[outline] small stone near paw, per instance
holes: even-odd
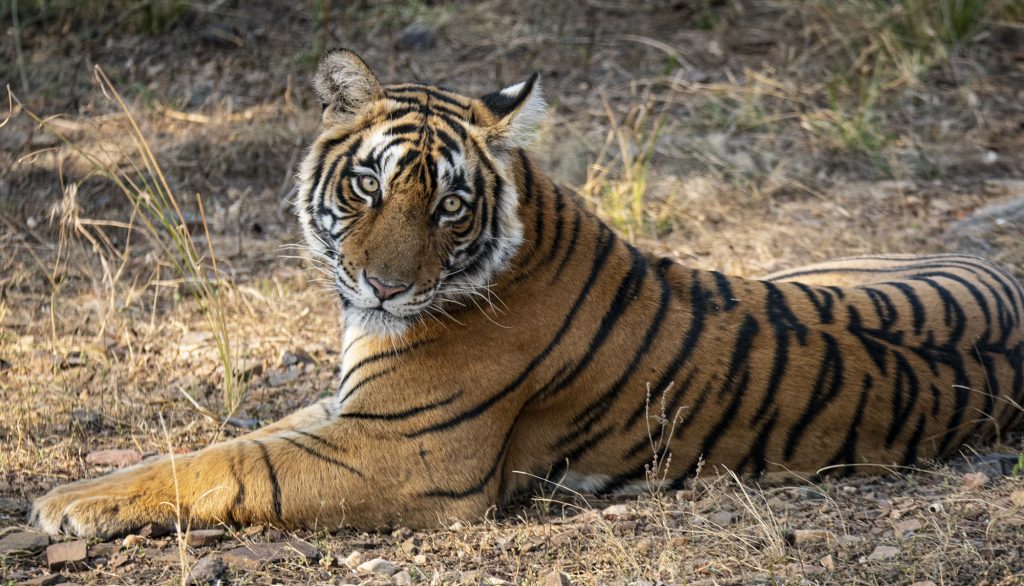
[[[189,573],[187,583],[191,585],[209,584],[218,581],[225,570],[226,566],[222,557],[218,555],[211,555],[202,559],[194,565]]]
[[[32,531],[27,531],[23,532],[19,531],[8,534],[0,539],[0,556],[34,555],[44,550],[49,544],[49,537],[45,534]]]
[[[81,569],[84,567],[87,556],[87,543],[84,541],[74,541],[72,542],[59,543],[48,546],[46,550],[48,567],[51,571],[63,569],[74,570]]]
[[[248,569],[257,568],[266,563],[275,563],[300,557],[309,560],[318,560],[321,554],[311,545],[298,540],[291,540],[282,542],[270,543],[256,543],[233,549],[222,554],[224,561],[230,564]]]
[[[187,544],[192,547],[203,547],[213,545],[222,540],[226,533],[223,529],[205,529],[203,530],[194,530],[189,532],[186,537]]]

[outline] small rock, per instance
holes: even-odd
[[[604,519],[611,521],[619,520],[625,518],[629,515],[630,511],[627,505],[623,504],[615,504],[606,508],[601,512]]]
[[[361,572],[387,576],[391,576],[397,572],[396,566],[392,563],[381,558],[376,558],[359,564],[356,569]]]
[[[1011,493],[1009,498],[1010,502],[1016,507],[1024,508],[1024,490],[1016,490]]]
[[[969,490],[976,490],[981,488],[989,482],[989,477],[984,473],[980,472],[964,473],[962,480],[962,486]]]
[[[923,527],[922,521],[918,519],[912,518],[896,523],[893,528],[894,536],[898,539],[902,539],[914,533]]]
[[[121,548],[121,544],[117,543],[100,543],[88,546],[88,558],[95,558],[99,557],[110,558],[114,555],[119,552]]]
[[[460,521],[456,521],[456,522],[449,526],[448,530],[455,532],[461,531],[464,527],[464,526]]]
[[[835,537],[829,530],[811,529],[799,529],[793,531],[791,535],[791,542],[795,545],[807,545],[819,543],[826,543],[831,540],[835,542]]]
[[[357,551],[353,551],[341,562],[345,565],[350,568],[354,569],[359,566],[362,562],[362,556],[361,552]]]
[[[74,541],[54,544],[46,548],[47,563],[50,570],[68,569],[73,570],[81,568],[84,564],[87,557],[87,543],[84,541]]]
[[[884,561],[897,557],[900,551],[897,547],[889,546],[877,546],[867,558],[868,561]]]
[[[279,361],[279,366],[286,368],[299,364],[310,364],[315,362],[313,358],[309,353],[302,349],[285,350],[281,355]]]
[[[319,558],[319,552],[311,545],[298,540],[288,540],[290,541],[267,543],[256,543],[230,550],[223,554],[223,559],[226,563],[249,569],[257,568],[266,563],[275,563],[294,558],[303,558],[307,560],[315,560]]]
[[[219,23],[208,25],[200,31],[199,36],[201,40],[213,46],[224,48],[230,48],[243,47],[245,44],[244,40],[235,28],[227,24]]]
[[[49,544],[49,536],[45,534],[33,531],[20,531],[8,534],[0,539],[0,556],[34,555],[46,549]]]
[[[419,51],[429,49],[435,46],[437,41],[437,37],[436,32],[433,28],[422,22],[414,22],[406,27],[398,33],[396,40],[396,45],[399,50],[410,51]]]
[[[402,570],[391,577],[393,583],[397,586],[408,586],[412,584],[413,580],[411,574],[406,570]]]
[[[302,373],[302,370],[298,368],[290,368],[286,370],[275,370],[270,373],[267,378],[267,382],[271,387],[284,386],[294,382],[299,378]]]
[[[85,366],[87,363],[86,355],[80,351],[71,351],[59,364],[59,368],[63,370]]]
[[[187,583],[193,585],[215,583],[221,576],[226,568],[223,558],[219,555],[210,555],[198,561],[192,568],[189,573]]]
[[[819,564],[824,568],[829,571],[835,571],[835,563],[832,555],[827,555],[819,560]]]
[[[125,537],[122,541],[122,546],[125,548],[131,548],[143,545],[147,539],[140,535],[130,534]]]
[[[74,409],[71,413],[71,423],[80,427],[84,430],[100,430],[103,426],[103,416],[94,411],[83,409]]]
[[[911,584],[911,586],[937,586],[935,582],[930,580],[925,580],[927,581],[918,581]]]
[[[224,529],[205,529],[203,530],[194,530],[189,532],[186,537],[187,544],[192,547],[203,547],[213,545],[222,540],[226,533]]]
[[[420,565],[425,565],[427,562],[427,556],[423,554],[416,554],[413,559],[415,564]]]
[[[137,450],[127,449],[107,449],[89,452],[85,459],[86,462],[93,465],[123,467],[133,465],[139,463],[143,458],[143,454]]]
[[[539,586],[571,586],[571,582],[569,578],[565,573],[558,571],[554,571],[544,576],[538,583]]]
[[[401,550],[407,554],[412,555],[418,552],[421,544],[421,539],[415,536],[407,538],[401,545]]]

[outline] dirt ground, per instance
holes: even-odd
[[[354,1],[23,0],[0,7],[0,74],[12,93],[0,138],[0,583],[183,583],[199,560],[228,562],[209,576],[235,584],[307,583],[368,584],[1024,584],[1024,487],[1021,434],[1009,430],[996,445],[967,446],[962,457],[876,477],[742,478],[707,473],[678,493],[657,492],[612,499],[567,493],[545,482],[537,495],[483,521],[468,519],[437,532],[280,532],[272,528],[231,529],[211,545],[157,534],[109,544],[90,543],[86,559],[66,567],[48,566],[43,543],[26,552],[4,552],[2,539],[24,532],[29,503],[52,486],[105,472],[109,448],[135,455],[190,450],[242,432],[247,421],[269,422],[329,392],[337,376],[341,324],[335,298],[303,255],[290,205],[296,161],[316,132],[320,110],[308,83],[317,56],[328,46],[356,49],[384,81],[428,81],[479,96],[539,72],[552,110],[533,152],[555,178],[581,194],[626,237],[693,266],[752,276],[824,258],[866,253],[964,251],[993,258],[1024,278],[1024,3],[1019,0],[802,0],[514,2]],[[146,211],[112,180],[151,181],[146,161],[158,163],[181,208],[168,224],[194,236],[207,265],[207,232],[217,271],[190,277],[176,270],[168,234],[145,230]],[[240,387],[227,394],[211,309],[192,294],[195,277],[216,293]],[[281,547],[283,562],[244,562],[232,549],[291,540],[312,546]],[[124,97],[131,120],[97,80],[97,67]],[[131,119],[137,121],[152,159],[132,139]],[[374,572],[359,563],[381,557],[394,566]],[[221,418],[235,396],[241,397],[229,426]]]

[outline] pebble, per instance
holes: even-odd
[[[93,451],[87,454],[85,459],[86,463],[101,466],[106,466],[125,467],[139,463],[143,458],[143,454],[137,450],[129,449],[106,449],[102,450]]]
[[[86,541],[75,541],[53,544],[46,548],[47,563],[50,570],[71,569],[77,569],[82,566],[87,557],[87,545]]]
[[[110,558],[114,555],[119,552],[121,548],[121,544],[117,543],[98,543],[88,547],[88,557],[93,558],[99,557]]]
[[[375,558],[373,559],[362,563],[357,566],[357,570],[366,573],[368,573],[389,576],[395,574],[398,570],[394,564],[381,558]]]
[[[418,552],[421,545],[421,539],[415,536],[407,538],[401,545],[401,548],[403,552],[410,555],[414,554]]]
[[[134,534],[130,534],[125,537],[122,542],[122,546],[125,548],[131,548],[139,546],[145,543],[146,540],[147,539],[139,535]]]
[[[989,476],[981,472],[971,472],[963,475],[962,482],[963,487],[969,490],[974,490],[979,489],[989,482]]]
[[[256,543],[236,548],[223,553],[223,559],[226,563],[249,569],[257,568],[266,563],[275,563],[298,557],[310,560],[319,559],[319,552],[310,544],[297,540],[269,543]]]
[[[565,573],[559,571],[555,571],[546,575],[538,582],[538,586],[570,586],[573,584]]]
[[[206,584],[217,582],[227,567],[221,555],[210,555],[200,560],[191,569],[188,576],[187,583],[191,585]]]
[[[186,537],[187,544],[192,547],[203,547],[213,545],[217,543],[223,539],[226,533],[224,529],[205,529],[201,530],[194,530],[189,532]]]
[[[918,519],[908,519],[903,521],[902,521],[895,524],[893,529],[894,535],[897,539],[903,539],[911,535],[923,527],[922,521]]]
[[[900,551],[897,547],[889,546],[877,546],[867,558],[868,561],[882,561],[891,559],[897,556]]]
[[[627,505],[623,504],[615,504],[606,508],[601,512],[604,519],[611,521],[618,520],[626,517],[629,515],[630,511]]]
[[[279,361],[280,366],[287,368],[297,364],[310,364],[315,362],[313,358],[309,353],[302,349],[285,350],[281,355]]]
[[[25,531],[23,532],[14,532],[6,535],[0,539],[0,556],[33,555],[45,550],[49,544],[49,539],[48,535],[42,533],[31,531]]]
[[[413,580],[411,574],[406,570],[402,570],[391,577],[393,583],[397,586],[408,586],[412,584]]]
[[[835,537],[829,530],[813,529],[797,529],[791,533],[793,545],[806,545],[818,543],[825,543],[831,540],[835,542]]]
[[[1024,490],[1016,490],[1011,493],[1009,498],[1010,502],[1016,507],[1024,508]]]
[[[398,33],[396,40],[396,45],[399,50],[410,51],[419,51],[429,49],[435,46],[437,41],[436,31],[424,23],[420,22],[414,22],[406,27]]]
[[[353,551],[342,561],[346,566],[353,569],[359,566],[362,562],[362,556],[361,552],[357,551]]]

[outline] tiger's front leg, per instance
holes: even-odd
[[[343,525],[372,528],[399,523],[410,526],[431,526],[452,517],[479,517],[497,497],[497,486],[462,499],[440,498],[424,493],[422,480],[433,477],[459,478],[474,474],[470,459],[444,451],[430,452],[399,436],[349,422],[335,420],[301,430],[283,431],[260,438],[228,441],[185,456],[153,460],[98,478],[58,487],[33,503],[32,521],[47,532],[106,537],[130,532],[148,523],[200,526],[227,523],[234,525],[264,523],[286,528],[335,528]]]

